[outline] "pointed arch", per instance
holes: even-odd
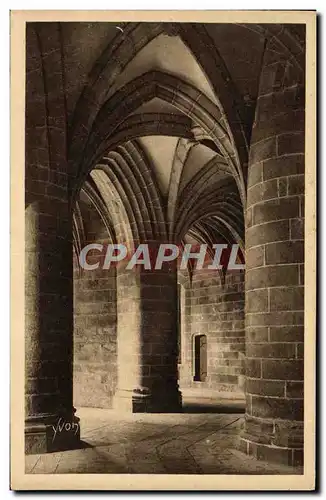
[[[169,186],[168,192],[167,213],[167,222],[168,224],[169,238],[173,240],[173,230],[176,212],[180,183],[184,165],[188,156],[190,150],[194,143],[194,142],[184,138],[180,138],[176,147],[173,160]]]
[[[100,217],[107,231],[109,238],[112,243],[117,243],[116,237],[113,225],[112,220],[108,207],[100,193],[96,184],[93,179],[89,177],[84,184],[82,190],[90,201]]]
[[[83,247],[84,247],[86,240],[85,229],[79,202],[78,199],[74,207],[73,218],[73,248],[77,259]]]
[[[210,220],[217,230],[216,234],[220,234],[229,241],[237,241],[243,248],[244,236],[244,221],[242,205],[236,184],[228,169],[228,165],[219,162],[222,161],[215,157],[206,164],[188,183],[183,190],[177,209],[177,214],[174,231],[178,239],[182,238],[187,232],[197,227],[203,235],[207,229],[202,225],[202,221]],[[219,231],[220,224],[224,224],[224,229]]]
[[[230,168],[237,183],[241,198],[245,201],[245,189],[241,166],[238,160],[238,156],[232,139],[221,123],[221,111],[204,94],[185,82],[176,77],[157,71],[151,71],[129,83],[115,94],[107,101],[98,115],[91,134],[80,154],[83,160],[79,177],[79,184],[87,175],[89,170],[103,155],[107,147],[106,139],[113,135],[129,114],[138,108],[140,104],[149,101],[154,97],[158,97],[172,104],[190,118],[196,125],[200,126],[221,151],[227,160]]]
[[[215,94],[221,114],[221,120],[232,138],[233,147],[239,157],[236,161],[245,169],[248,153],[248,144],[246,144],[246,137],[241,125],[244,114],[244,104],[235,86],[223,60],[209,36],[203,24],[179,23],[126,23],[123,33],[118,33],[113,42],[103,52],[91,71],[87,83],[77,104],[72,123],[69,129],[69,156],[71,161],[79,153],[82,144],[86,142],[90,133],[97,115],[104,104],[108,91],[112,86],[117,76],[121,74],[132,59],[151,41],[163,33],[173,36],[179,36],[202,70]],[[245,201],[245,191],[241,195]],[[74,170],[78,169],[78,165],[74,165]],[[243,176],[241,169],[239,177]],[[200,49],[205,46],[205,51]]]

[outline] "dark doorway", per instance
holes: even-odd
[[[206,380],[207,374],[207,339],[206,335],[198,335],[194,337],[195,370],[194,380],[202,382]]]

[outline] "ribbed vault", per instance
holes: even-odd
[[[80,247],[83,240],[82,218],[78,206],[79,191],[87,189],[94,207],[106,221],[110,239],[114,230],[116,239],[134,244],[146,240],[183,242],[187,233],[198,241],[213,245],[215,241],[236,242],[244,248],[244,209],[246,202],[246,173],[255,95],[254,81],[259,79],[259,75],[252,74],[247,87],[235,83],[236,72],[228,59],[223,38],[225,29],[212,31],[212,26],[191,24],[150,23],[125,23],[108,44],[91,69],[70,121],[68,133],[71,171],[76,173],[77,182],[73,188],[73,197],[76,203],[74,219],[76,247]],[[247,34],[251,41],[257,36],[257,54],[262,53],[268,40],[292,53],[291,64],[302,68],[302,46],[297,35],[287,27],[278,28],[276,33],[274,26],[246,25],[231,28]],[[165,137],[170,149],[169,155],[163,143],[158,137]],[[234,54],[242,54],[244,50],[233,46]],[[253,71],[260,70],[257,63]]]

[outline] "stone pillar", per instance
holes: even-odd
[[[25,349],[26,363],[25,448],[27,453],[42,453],[55,450],[73,448],[78,444],[80,435],[79,419],[75,417],[72,402],[73,320],[72,265],[72,240],[71,221],[67,203],[58,200],[40,198],[27,206],[25,216],[26,225],[25,230],[26,249],[25,254]]]
[[[117,275],[117,305],[118,327],[118,388],[115,398],[115,407],[129,412],[181,412],[181,394],[178,387],[178,376],[177,327],[177,274],[175,264],[163,265],[162,270],[145,270],[141,268],[128,271],[119,269]]]
[[[42,453],[54,450],[72,448],[78,445],[80,432],[78,419],[74,415],[72,400],[73,311],[72,223],[69,202],[69,183],[68,179],[66,117],[60,31],[59,23],[26,23],[26,89],[25,112],[25,263],[25,353],[26,402],[25,407],[25,448],[27,453]]]
[[[304,256],[304,91],[303,84],[304,74],[282,59],[282,48],[275,43],[267,47],[262,73],[250,151],[246,221],[246,411],[244,428],[241,438],[241,449],[257,458],[292,465],[303,464],[303,406],[304,274],[303,270]]]

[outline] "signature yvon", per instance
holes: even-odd
[[[77,422],[71,422],[67,421],[60,417],[55,427],[53,424],[52,426],[54,432],[52,440],[52,443],[56,437],[58,433],[67,432],[74,432],[76,436],[77,432],[78,434],[79,427],[79,423]]]

